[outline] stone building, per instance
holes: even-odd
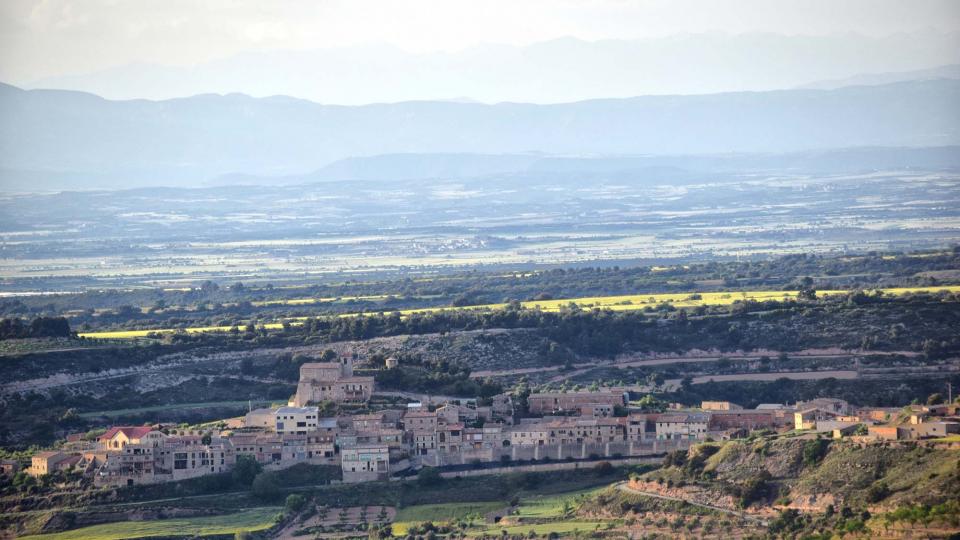
[[[374,390],[374,377],[354,377],[352,360],[347,357],[335,362],[315,362],[303,364],[300,369],[300,378],[296,394],[291,403],[292,406],[302,407],[312,403],[318,403],[323,401],[344,402],[365,402],[369,400]]]
[[[373,444],[375,445],[360,445],[353,447],[341,449],[341,463],[344,482],[349,483],[380,480],[386,480],[390,473],[390,465],[389,448],[385,445]]]
[[[611,390],[602,390],[594,392],[564,392],[536,393],[530,394],[527,400],[530,413],[537,414],[568,413],[578,411],[583,407],[589,406],[595,408],[605,405],[612,411],[612,407],[625,405],[626,401],[623,391]]]

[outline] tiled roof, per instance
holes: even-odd
[[[138,439],[142,437],[153,430],[153,428],[148,426],[117,426],[111,428],[97,439],[100,440],[109,440],[115,437],[119,433],[123,433],[128,439]]]

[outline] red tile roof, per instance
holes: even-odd
[[[139,439],[151,431],[153,431],[153,428],[146,426],[117,426],[111,428],[97,439],[100,440],[109,440],[114,438],[118,433],[122,433],[129,439]]]

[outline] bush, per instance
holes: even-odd
[[[887,498],[890,494],[890,490],[886,483],[882,482],[877,482],[868,489],[866,495],[866,499],[868,503],[877,503]]]
[[[300,512],[304,507],[306,503],[305,499],[302,495],[296,494],[291,494],[286,498],[285,505],[285,512],[289,514],[295,514]]]
[[[438,469],[434,467],[424,467],[419,472],[417,476],[417,481],[419,485],[427,487],[436,485],[443,481]]]
[[[233,480],[237,485],[247,487],[251,486],[257,476],[261,473],[262,469],[261,465],[251,456],[246,455],[242,455],[237,457],[236,463],[231,473]]]
[[[263,500],[272,500],[276,499],[280,492],[280,485],[274,473],[270,472],[262,472],[257,475],[252,484],[252,491],[255,496]]]
[[[598,476],[605,476],[613,473],[614,469],[613,465],[607,461],[601,461],[594,466],[594,473]]]
[[[803,459],[805,464],[809,466],[816,465],[825,455],[830,443],[828,440],[818,439],[814,439],[806,442],[803,449]]]

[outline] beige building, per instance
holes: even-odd
[[[21,466],[19,461],[10,459],[4,459],[0,461],[0,474],[7,476],[12,476],[20,470]]]
[[[648,440],[656,439],[655,422],[659,414],[639,414],[633,413],[626,418],[625,427],[625,432],[626,440],[636,442],[642,442]]]
[[[703,401],[700,408],[705,411],[725,411],[740,410],[744,408],[734,403],[726,401]]]
[[[922,421],[924,422],[906,424],[899,427],[899,431],[903,434],[900,438],[918,439],[947,437],[949,435],[960,433],[960,423],[945,421]]]
[[[701,413],[673,413],[669,414],[662,414],[656,420],[656,436],[658,440],[701,440],[706,438],[708,433],[709,415]]]
[[[605,405],[611,407],[625,404],[624,392],[617,390],[604,389],[596,392],[567,392],[533,393],[528,398],[528,407],[530,412],[534,414],[547,414],[578,411],[581,407]]]
[[[850,411],[850,407],[848,402],[844,400],[835,398],[818,398],[808,401],[801,401],[796,403],[795,409],[799,411],[811,409],[817,409],[840,415],[847,415]]]
[[[203,438],[197,435],[167,436],[162,435],[124,445],[121,450],[107,452],[104,463],[97,472],[95,479],[96,485],[127,486],[184,480],[201,476],[229,471],[236,462],[236,453],[230,440],[216,436],[207,444],[203,444]]]
[[[276,426],[276,409],[268,408],[258,408],[247,413],[244,417],[243,426],[249,428],[258,428],[274,430]]]
[[[374,377],[357,377],[353,375],[353,367],[352,360],[345,358],[337,362],[316,362],[303,364],[300,369],[300,378],[296,394],[290,405],[302,407],[312,403],[318,403],[323,401],[344,402],[365,402],[369,400],[374,390]]]
[[[438,415],[434,412],[423,410],[413,410],[407,412],[403,418],[403,423],[405,431],[420,432],[435,432],[438,425]]]
[[[280,407],[275,413],[275,431],[279,434],[297,434],[304,435],[309,432],[317,430],[319,418],[319,407]]]
[[[810,430],[815,429],[817,422],[832,420],[836,420],[839,414],[833,412],[828,410],[824,410],[816,408],[811,408],[798,411],[794,415],[794,429],[799,430]]]
[[[31,467],[26,471],[32,476],[37,477],[60,470],[65,470],[69,469],[75,465],[81,460],[81,456],[66,454],[55,451],[46,451],[35,454],[31,459]]]
[[[148,426],[117,426],[110,429],[97,439],[101,449],[106,450],[121,450],[128,444],[139,444],[145,437],[149,440],[155,442],[163,438],[163,434]]]
[[[384,445],[361,445],[355,447],[341,448],[341,463],[344,482],[351,483],[367,481],[384,480],[389,479],[390,467],[389,448]]]

